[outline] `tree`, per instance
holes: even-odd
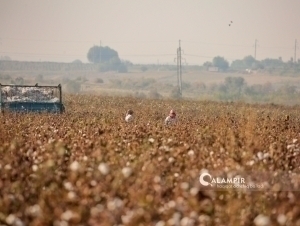
[[[82,61],[78,59],[75,60],[71,63],[76,64],[82,64]]]
[[[207,69],[212,66],[212,63],[208,61],[203,64],[203,66]]]
[[[225,80],[225,86],[228,88],[233,89],[237,89],[239,90],[246,84],[245,81],[243,77],[226,77]]]
[[[228,69],[229,65],[228,61],[227,61],[222,57],[218,56],[213,58],[213,63],[212,61],[213,66],[217,67],[221,70],[226,71]]]
[[[11,58],[8,56],[0,56],[0,61],[11,61]]]
[[[123,63],[121,63],[118,67],[118,72],[121,73],[127,73],[128,71],[127,66]]]
[[[148,70],[148,68],[147,67],[143,65],[141,68],[141,71],[144,72]]]
[[[243,61],[245,66],[248,68],[252,68],[252,66],[256,61],[254,57],[250,56],[245,56],[247,57],[244,57]]]
[[[252,69],[256,70],[262,68],[263,68],[263,66],[259,61],[255,60],[255,58],[249,55],[249,56],[244,57],[242,60],[236,60],[232,62],[231,67],[233,69],[243,70],[248,69]]]
[[[219,87],[218,92],[219,90],[219,98],[221,98],[223,100],[237,100],[241,98],[242,92],[243,87],[246,87],[246,84],[244,78],[240,77],[226,77],[225,79],[225,83],[220,86]]]
[[[114,59],[114,61],[118,60],[120,63],[120,60],[117,51],[116,51],[112,49],[107,46],[106,47],[98,46],[94,46],[90,48],[87,55],[89,62],[96,63],[106,63],[113,59]]]
[[[282,67],[284,65],[284,61],[283,63],[282,59],[278,58],[280,59],[275,59],[267,58],[263,60],[262,59],[261,63],[264,67],[268,69],[271,68],[275,68]]]

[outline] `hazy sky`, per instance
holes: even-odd
[[[275,58],[281,57],[285,62],[295,55],[295,42],[297,38],[297,59],[300,58],[300,0],[159,0],[4,0],[0,0],[0,56],[9,56],[14,60],[71,62],[77,59],[87,63],[87,51],[94,45],[108,46],[118,52],[121,59],[130,61],[134,63],[162,63],[175,64],[174,60],[180,40],[181,42],[183,62],[202,65],[206,61],[210,61],[216,56],[221,56],[231,62],[249,55],[255,56],[255,42],[257,38],[256,59]]]

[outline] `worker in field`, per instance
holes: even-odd
[[[165,121],[165,125],[172,125],[176,123],[177,121],[176,114],[174,110],[172,109],[169,114],[166,118]]]
[[[134,118],[133,115],[133,110],[129,109],[126,114],[125,119],[126,122],[132,122]]]

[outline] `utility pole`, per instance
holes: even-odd
[[[297,49],[297,40],[295,40],[295,44],[294,55],[294,62],[297,63],[296,55]]]
[[[181,50],[180,39],[179,42],[179,47],[177,49],[177,84],[179,91],[180,96],[182,96],[182,72],[181,57]]]
[[[100,57],[99,55],[100,59],[99,57],[100,60],[99,62],[101,65],[101,39],[100,42],[100,46],[99,53]]]
[[[96,64],[96,59],[95,61],[96,57],[96,51],[95,47],[96,47],[94,43],[93,54],[94,64]]]
[[[254,50],[255,48],[254,53],[254,59],[256,59],[256,52],[257,44],[257,40],[255,38],[255,41]]]

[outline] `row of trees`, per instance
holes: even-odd
[[[273,59],[269,58],[259,61],[251,56],[247,56],[240,60],[235,60],[230,64],[225,58],[220,56],[215,56],[211,62],[208,61],[203,64],[203,67],[207,69],[210,67],[217,67],[219,71],[245,71],[246,69],[251,70],[264,70],[270,73],[277,72],[275,73],[283,75],[286,73],[290,73],[294,74],[296,73],[300,73],[300,60],[295,64],[292,57],[288,62],[284,62],[281,57],[277,59]],[[120,72],[127,72],[127,66],[132,66],[133,64],[127,61],[123,61],[118,57],[118,52],[108,47],[95,46],[90,48],[87,55],[88,60],[92,63],[99,65],[98,70],[101,71],[108,71],[112,70]],[[148,68],[142,66],[140,70],[144,71]]]
[[[131,62],[120,59],[117,51],[107,46],[93,46],[88,50],[87,57],[88,61],[92,64],[83,64],[80,60],[76,60],[71,63],[39,62],[24,62],[12,61],[8,56],[0,57],[0,70],[38,70],[61,71],[84,70],[97,70],[102,72],[109,71],[127,72],[129,67],[134,66]],[[251,56],[247,56],[242,59],[235,60],[230,64],[224,57],[216,56],[210,61],[205,62],[202,67],[198,66],[197,70],[205,68],[206,70],[210,67],[217,67],[219,71],[245,71],[246,69],[253,70],[266,70],[271,73],[275,72],[282,75],[288,73],[300,73],[300,59],[296,64],[292,58],[285,63],[280,56],[278,59],[267,58],[260,61]],[[157,65],[140,65],[140,70],[145,71],[152,67],[152,68],[156,69]],[[164,68],[170,70],[176,70],[176,65],[160,65],[160,69]],[[195,69],[194,66],[188,66],[185,68]]]
[[[266,59],[259,61],[255,59],[255,58],[251,56],[247,56],[245,57],[241,60],[236,60],[231,63],[231,66],[229,63],[225,58],[220,56],[217,56],[213,58],[212,62],[207,61],[202,65],[207,68],[212,67],[217,67],[220,71],[235,70],[243,70],[247,69],[256,70],[264,69],[268,70],[273,69],[290,69],[292,68],[297,70],[295,71],[300,71],[300,59],[296,64],[293,60],[293,58],[291,58],[288,62],[284,62],[281,57],[277,59],[266,58]]]

